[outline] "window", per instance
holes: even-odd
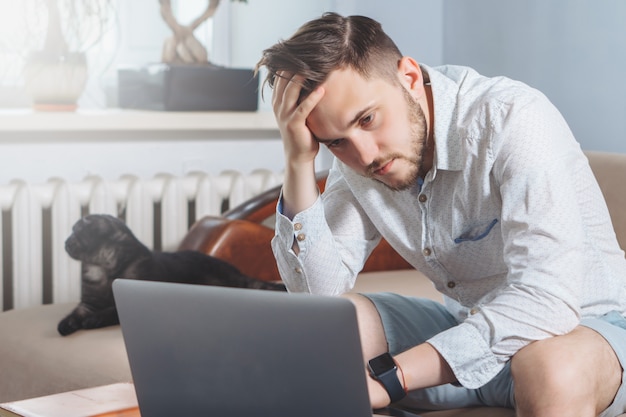
[[[67,38],[73,38],[69,46],[73,49],[83,49],[87,54],[89,77],[88,85],[79,103],[83,108],[102,108],[115,105],[117,69],[121,66],[140,66],[161,61],[161,52],[164,40],[173,34],[161,18],[158,0],[56,0],[62,22],[62,29]],[[43,48],[48,24],[47,0],[0,0],[0,107],[22,107],[30,105],[30,100],[24,90],[23,67],[29,52]],[[213,19],[200,24],[194,34],[209,52],[209,58],[220,64],[228,64],[227,44],[212,49]],[[202,14],[208,5],[208,0],[172,0],[172,5],[177,21],[185,26]],[[227,18],[230,0],[222,0],[215,17],[223,20],[218,26],[221,32],[228,32]],[[67,24],[70,18],[80,14],[79,25]],[[106,20],[98,19],[98,15],[89,13],[98,11],[105,12]],[[91,10],[85,6],[92,5]]]

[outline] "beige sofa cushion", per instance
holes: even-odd
[[[60,336],[56,330],[57,323],[75,307],[75,303],[64,303],[10,311],[0,314],[0,402],[13,401],[77,389],[131,380],[130,370],[122,337],[118,326],[86,331],[80,331],[65,337]]]
[[[364,293],[371,292],[391,292],[411,296],[429,298],[439,302],[443,302],[443,297],[435,288],[431,281],[419,271],[412,269],[406,270],[384,271],[362,273],[358,276],[355,286],[352,292]]]
[[[622,249],[626,250],[626,154],[586,151],[590,165],[599,184],[608,207],[619,244]]]

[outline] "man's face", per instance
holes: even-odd
[[[427,150],[427,129],[425,116],[420,106],[406,89],[398,83],[394,84],[380,78],[374,78],[367,80],[351,69],[343,69],[332,72],[324,84],[325,94],[307,119],[307,125],[317,140],[326,145],[337,158],[359,174],[377,180],[395,190],[405,189],[415,184],[417,177],[425,174],[426,169],[423,165],[423,156]]]

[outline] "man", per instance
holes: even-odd
[[[286,159],[284,183],[272,245],[282,277],[290,291],[338,295],[350,290],[366,259],[383,236],[412,266],[427,275],[444,295],[446,305],[389,294],[350,295],[357,308],[365,358],[370,368],[368,382],[374,409],[397,401],[408,407],[436,409],[478,405],[514,407],[518,416],[617,416],[626,410],[626,390],[621,384],[626,351],[626,260],[618,245],[602,195],[585,158],[562,117],[541,93],[509,78],[484,78],[469,68],[453,66],[430,68],[402,55],[377,22],[361,16],[343,17],[331,12],[302,26],[291,38],[265,50],[257,68],[267,66],[269,85],[274,89],[272,103],[283,141]],[[336,156],[323,196],[318,194],[313,162],[322,144]]]

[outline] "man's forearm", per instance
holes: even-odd
[[[396,356],[395,358],[404,373],[407,386],[409,390],[422,388],[456,382],[456,378],[453,373],[450,367],[444,359],[434,347],[427,343],[423,343],[408,350]]]
[[[291,220],[298,213],[312,206],[319,196],[319,191],[316,182],[314,161],[304,164],[294,164],[287,160],[282,196],[282,213]]]
[[[424,343],[408,350],[394,357],[395,362],[398,366],[397,377],[407,391],[446,384],[457,381],[450,368],[441,355],[428,343]],[[371,403],[373,408],[381,408],[389,405],[390,400],[389,395],[383,386],[368,375],[368,385]]]

